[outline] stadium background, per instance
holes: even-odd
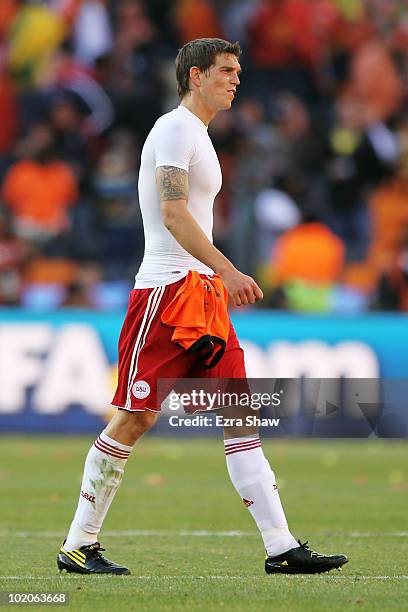
[[[403,0],[64,0],[33,1],[0,0],[0,548],[1,554],[0,589],[11,591],[68,591],[75,610],[198,610],[269,610],[273,607],[296,611],[406,609],[406,440],[375,439],[407,436],[408,182],[408,6]],[[221,36],[242,42],[242,83],[232,111],[220,114],[209,128],[222,165],[224,184],[216,203],[215,242],[240,268],[258,278],[266,297],[259,306],[231,313],[245,350],[250,377],[382,378],[391,396],[369,397],[370,402],[390,400],[392,419],[360,428],[367,420],[354,401],[352,418],[339,424],[342,435],[366,437],[370,440],[267,440],[262,444],[275,472],[292,531],[318,550],[347,553],[351,559],[342,575],[271,578],[263,575],[261,541],[247,512],[228,483],[221,440],[191,438],[192,430],[168,429],[166,416],[139,444],[127,466],[124,482],[107,518],[102,536],[109,556],[133,568],[127,580],[56,575],[55,554],[72,518],[86,452],[107,419],[116,375],[116,344],[133,278],[143,251],[143,234],[136,193],[138,161],[143,140],[158,116],[177,104],[173,58],[184,41],[203,36]],[[298,422],[288,437],[311,433]]]
[[[209,128],[221,161],[224,183],[215,205],[215,242],[241,270],[258,278],[266,297],[259,307],[232,313],[240,338],[247,348],[247,366],[251,377],[352,377],[404,379],[407,371],[408,247],[408,11],[405,2],[326,0],[209,1],[57,0],[31,2],[3,0],[0,6],[0,426],[2,431],[95,431],[109,415],[109,402],[115,382],[117,339],[132,282],[143,252],[143,235],[136,191],[138,162],[143,140],[158,116],[177,105],[173,57],[185,41],[201,36],[222,36],[242,44],[242,83],[232,111],[218,115]],[[405,418],[398,432],[403,436],[408,430],[402,401],[396,410]]]

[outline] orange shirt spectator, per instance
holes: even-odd
[[[312,222],[304,223],[284,233],[276,242],[273,259],[273,264],[275,276],[275,282],[280,285],[292,281],[301,281],[318,284],[329,284],[337,281],[343,269],[345,253],[345,248],[342,241],[322,222]]]
[[[78,194],[76,181],[70,169],[64,162],[53,160],[44,164],[31,160],[23,160],[18,162],[10,169],[5,178],[2,197],[12,212],[17,232],[22,226],[31,227],[54,235],[68,228],[67,208],[76,201]]]
[[[180,41],[182,45],[191,40],[204,37],[224,37],[215,7],[207,0],[179,0],[176,10],[176,28],[178,32]]]
[[[305,65],[314,63],[322,51],[321,47],[320,34],[313,3],[303,0],[281,0],[275,1],[265,0],[259,7],[249,25],[250,50],[253,61],[258,67],[271,68],[282,68],[296,65],[300,62]]]
[[[383,184],[374,192],[370,202],[372,229],[373,236],[370,251],[373,261],[375,261],[380,269],[391,261],[397,252],[408,226],[408,180],[402,176],[397,176],[392,180]]]

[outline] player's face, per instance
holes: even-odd
[[[207,107],[214,112],[229,109],[236,95],[237,88],[240,83],[239,76],[241,69],[239,62],[234,54],[224,53],[217,56],[215,64],[210,67],[208,73],[203,73],[200,87],[203,100]]]

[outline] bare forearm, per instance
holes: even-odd
[[[187,209],[181,212],[179,209],[177,215],[166,220],[165,225],[177,241],[188,253],[213,270],[218,274],[222,275],[225,271],[234,269],[233,264],[212,244],[198,224]]]
[[[168,207],[166,211],[173,210],[173,213],[167,213],[164,219],[165,225],[180,245],[194,257],[219,274],[233,302],[237,306],[244,304],[253,303],[263,297],[262,292],[253,279],[239,272],[233,265],[218,249],[214,247],[185,206]]]
[[[194,257],[220,275],[227,290],[235,305],[253,303],[263,297],[262,291],[251,277],[246,276],[236,269],[230,261],[213,245],[189,211],[187,206],[188,198],[188,175],[186,171],[174,166],[161,166],[156,169],[156,181],[162,209],[163,223],[182,247]]]

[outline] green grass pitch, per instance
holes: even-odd
[[[69,609],[77,611],[98,609],[105,611],[146,610],[159,611],[182,610],[287,611],[406,610],[408,598],[408,501],[407,444],[403,442],[369,441],[264,441],[264,449],[277,475],[281,495],[292,531],[298,538],[308,539],[312,548],[326,553],[345,552],[351,560],[343,571],[317,576],[268,576],[264,574],[262,543],[251,517],[231,485],[226,470],[221,440],[181,440],[146,437],[139,445],[128,463],[124,481],[105,523],[101,538],[107,557],[130,566],[133,575],[127,577],[59,575],[55,563],[56,554],[73,514],[79,489],[84,457],[92,440],[88,438],[52,437],[0,437],[0,590],[18,592],[69,592]]]

